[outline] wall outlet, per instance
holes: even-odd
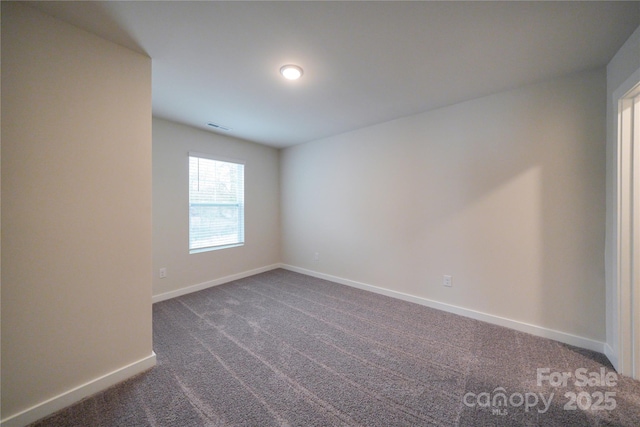
[[[450,275],[443,275],[443,279],[442,282],[443,286],[448,287],[452,287],[452,276]]]
[[[159,278],[166,278],[167,276],[167,269],[165,268],[160,268],[159,271]]]
[[[315,252],[313,257],[313,261],[317,263],[318,261],[319,263],[320,256],[319,252]]]

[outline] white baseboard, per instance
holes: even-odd
[[[231,275],[194,285],[168,292],[152,296],[152,302],[155,303],[170,299],[219,285],[251,276],[278,268],[283,266],[279,263]]]
[[[133,376],[143,372],[155,366],[156,362],[156,355],[153,351],[152,354],[142,359],[104,375],[47,400],[23,411],[4,419],[0,423],[0,427],[23,427],[58,411],[83,399],[108,388]]]
[[[610,343],[605,343],[604,348],[604,353],[605,355],[609,360],[615,369],[619,372],[619,361],[618,356],[617,354],[609,344]]]
[[[554,340],[578,347],[602,353],[605,352],[605,343],[574,335],[489,314],[456,306],[379,287],[314,271],[285,264],[283,264],[279,267],[292,271],[349,286],[396,298],[481,321],[505,327],[537,336]]]

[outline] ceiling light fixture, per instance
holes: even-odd
[[[284,78],[291,80],[296,80],[300,78],[302,76],[303,72],[302,68],[296,65],[294,65],[288,64],[290,65],[285,65],[280,68],[280,72]]]

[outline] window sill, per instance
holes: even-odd
[[[231,248],[237,247],[244,246],[244,243],[237,243],[235,244],[223,245],[219,246],[209,247],[204,248],[192,249],[189,250],[189,254],[195,254],[205,252],[214,251]]]

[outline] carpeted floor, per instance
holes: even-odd
[[[36,426],[426,426],[494,426],[640,426],[640,382],[617,375],[603,355],[534,336],[284,270],[271,271],[154,305],[154,346],[159,364],[153,369],[38,422]]]

